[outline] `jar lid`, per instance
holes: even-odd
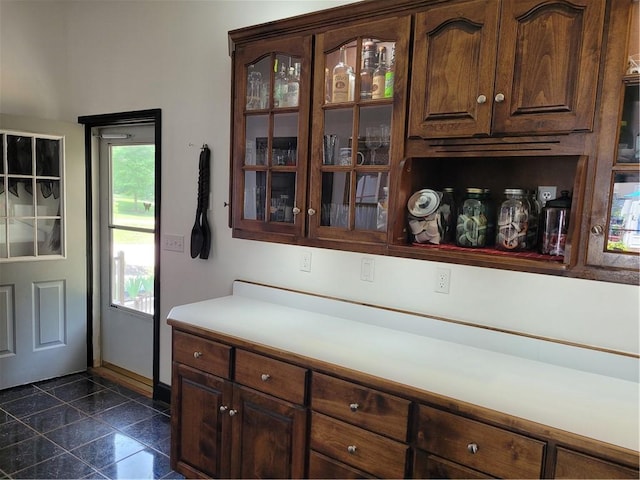
[[[436,191],[429,189],[423,189],[413,194],[410,198],[407,204],[407,207],[410,214],[416,217],[425,217],[432,214],[437,211],[440,203],[440,195]]]
[[[516,188],[507,188],[504,190],[504,194],[507,195],[523,195],[525,194],[525,190],[524,189]]]
[[[569,195],[569,191],[563,190],[561,192],[561,196],[555,199],[547,201],[545,205],[546,208],[570,208],[572,199]]]
[[[482,188],[478,188],[468,187],[470,188],[466,188],[466,192],[469,193],[471,193],[480,194],[484,192],[484,189]]]

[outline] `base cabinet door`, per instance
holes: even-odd
[[[232,388],[231,383],[218,377],[181,364],[174,364],[172,384],[172,438],[171,467],[189,477],[196,478],[221,478],[228,477],[229,463],[228,449],[224,448],[225,438],[229,438],[228,423],[224,419],[220,409],[227,405],[231,397]]]
[[[233,400],[233,409],[228,411],[231,417],[232,438],[231,453],[231,478],[302,478],[304,474],[306,443],[306,410],[302,407],[244,387],[234,385]]]

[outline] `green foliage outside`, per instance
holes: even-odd
[[[155,145],[127,145],[125,146],[113,146],[111,151],[112,157],[112,169],[113,195],[131,198],[133,202],[130,208],[133,212],[124,204],[126,214],[145,210],[145,202],[153,201],[155,185]]]

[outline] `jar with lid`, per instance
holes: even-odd
[[[487,226],[488,222],[487,217],[489,205],[483,188],[467,188],[463,199],[458,211],[456,226],[456,245],[463,247],[485,247],[487,243]]]
[[[504,199],[499,209],[498,214],[496,241],[495,245],[496,249],[508,251],[520,251],[529,249],[528,236],[530,205],[524,189],[510,188],[504,190]]]
[[[555,256],[564,256],[569,224],[569,217],[571,206],[571,198],[568,191],[561,191],[561,197],[556,199],[547,201],[542,211],[542,220],[541,224],[542,233],[541,238],[540,253]]]
[[[442,189],[442,196],[438,210],[439,216],[440,214],[439,225],[441,243],[454,243],[455,235],[455,224],[457,212],[454,197],[454,188],[447,187]]]

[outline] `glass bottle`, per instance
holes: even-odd
[[[456,245],[464,247],[484,247],[487,243],[487,216],[488,206],[483,188],[467,188],[462,203],[459,208],[456,225]]]
[[[332,102],[335,103],[351,101],[353,100],[353,86],[355,78],[355,75],[352,67],[347,64],[346,53],[346,46],[341,46],[339,54],[339,62],[334,66],[332,76],[333,80],[332,85]]]
[[[510,251],[521,251],[529,249],[528,238],[529,214],[529,202],[526,196],[526,192],[521,189],[504,189],[504,199],[499,209],[495,244],[495,248],[499,250]]]
[[[371,99],[377,99],[384,98],[385,84],[385,76],[387,71],[386,58],[387,54],[386,47],[383,46],[378,49],[378,65],[373,74],[372,95]]]
[[[387,71],[385,75],[385,80],[384,97],[389,98],[393,97],[394,91],[395,62],[395,45],[393,45],[390,63]]]
[[[376,67],[375,63],[376,51],[375,44],[372,40],[368,40],[363,45],[363,66],[360,75],[361,82],[360,83],[360,98],[363,100],[368,100],[372,98],[373,75]]]
[[[255,69],[254,64],[248,66],[247,84],[246,109],[249,110],[257,109],[261,108],[261,85],[262,87],[261,73]]]
[[[274,83],[274,107],[286,107],[286,99],[288,87],[288,79],[285,66],[286,65],[282,64],[279,72],[276,76]]]
[[[291,107],[297,107],[299,100],[300,65],[300,63],[296,63],[291,67],[289,69],[289,73],[287,89],[286,98],[286,106]]]

